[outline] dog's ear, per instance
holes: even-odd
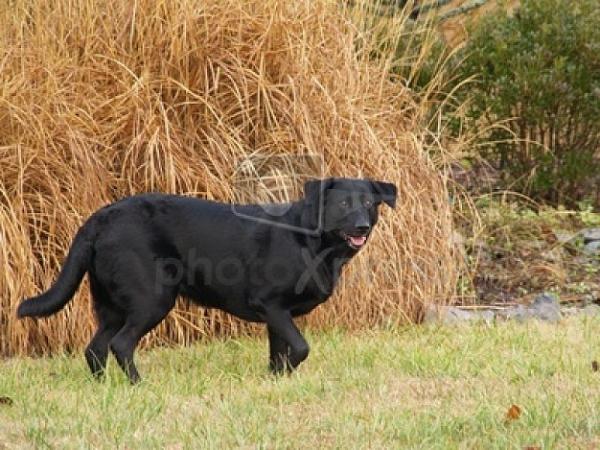
[[[397,192],[397,187],[391,183],[375,181],[371,181],[373,188],[373,192],[378,196],[380,201],[382,201],[392,208],[394,208],[396,204]]]
[[[315,202],[319,203],[323,199],[324,194],[327,190],[331,188],[335,180],[334,178],[325,178],[327,179],[313,180],[307,181],[304,185],[304,196],[307,202],[312,204]]]
[[[328,179],[316,180],[311,180],[305,183],[304,188],[304,194],[306,210],[306,224],[314,230],[322,231],[325,195],[326,191],[331,188],[334,182],[334,178],[326,178]]]

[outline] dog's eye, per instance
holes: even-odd
[[[342,200],[339,204],[341,208],[345,209],[349,207],[349,202],[346,200]]]
[[[373,206],[373,201],[368,199],[365,199],[363,202],[364,207],[369,208]]]

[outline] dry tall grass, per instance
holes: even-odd
[[[337,5],[325,0],[137,0],[132,2],[72,0],[11,0],[0,5],[0,265],[0,354],[37,353],[75,348],[86,344],[94,325],[86,283],[64,312],[37,323],[15,320],[15,309],[21,298],[37,293],[51,284],[74,234],[84,218],[101,206],[130,193],[157,190],[230,201],[268,190],[278,199],[298,195],[301,184],[284,165],[268,166],[282,155],[321,155],[327,175],[368,176],[398,183],[399,203],[396,211],[384,211],[380,226],[364,254],[352,263],[335,297],[307,319],[314,326],[341,324],[352,327],[367,326],[380,322],[416,319],[423,302],[443,302],[453,294],[457,277],[456,258],[449,238],[452,226],[445,182],[421,147],[423,107],[401,83],[390,82],[393,52],[376,63],[369,61],[374,36]],[[217,333],[237,333],[248,328],[221,312],[207,311],[181,303],[149,341],[156,343],[181,343]],[[245,167],[244,179],[237,167]]]

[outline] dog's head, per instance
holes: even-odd
[[[396,202],[397,188],[394,184],[365,179],[327,178],[329,179],[310,181],[305,184],[305,201],[307,208],[307,213],[311,222],[320,233],[335,241],[345,242],[351,249],[358,250],[363,247],[378,219],[378,207],[382,202],[393,208]]]

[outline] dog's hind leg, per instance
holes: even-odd
[[[101,378],[105,371],[110,341],[124,325],[125,319],[120,311],[116,310],[109,304],[106,296],[94,277],[90,275],[90,286],[94,303],[94,307],[99,327],[85,350],[85,357],[92,374],[97,378]]]
[[[116,335],[123,324],[123,321],[112,319],[99,319],[101,321],[97,330],[85,351],[86,360],[93,375],[97,378],[101,378],[105,371],[110,340]]]
[[[110,342],[110,348],[114,355],[120,367],[126,374],[133,385],[140,380],[140,376],[133,359],[135,349],[142,337],[158,325],[166,316],[175,304],[176,292],[174,291],[164,295],[162,299],[152,299],[148,298],[147,308],[143,310],[137,310],[135,313],[128,315],[124,325]]]

